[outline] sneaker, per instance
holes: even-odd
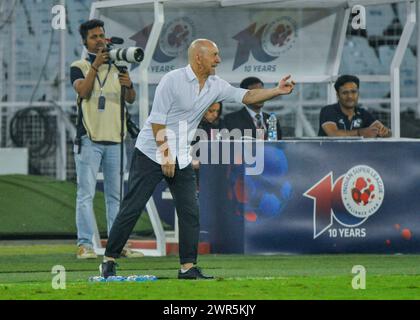
[[[144,255],[143,253],[138,251],[134,251],[127,247],[124,247],[122,251],[120,256],[122,257],[131,258],[137,258],[144,257]]]
[[[100,274],[102,277],[107,278],[111,276],[116,276],[116,267],[119,265],[114,261],[108,261],[100,264],[99,268]]]
[[[179,270],[178,275],[178,279],[187,279],[191,280],[206,279],[214,279],[214,277],[213,276],[209,276],[203,275],[200,268],[196,267],[192,267],[186,272],[182,273],[181,270]]]
[[[77,258],[78,259],[96,259],[97,257],[97,256],[93,248],[89,246],[81,245],[78,247]]]

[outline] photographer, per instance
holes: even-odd
[[[94,232],[93,200],[95,193],[97,174],[101,165],[104,177],[104,189],[106,205],[107,225],[108,234],[119,210],[120,186],[121,144],[122,140],[121,119],[121,88],[125,87],[125,102],[134,103],[136,96],[133,84],[127,71],[123,73],[110,61],[103,21],[94,19],[80,25],[80,33],[88,53],[88,58],[76,61],[71,64],[71,82],[78,96],[78,115],[77,134],[75,146],[75,157],[77,180],[76,223],[77,227],[78,247],[77,258],[82,259],[96,258],[92,243]],[[141,256],[125,247],[123,255],[130,257]],[[125,121],[123,135],[125,136],[127,130]]]

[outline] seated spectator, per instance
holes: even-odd
[[[217,132],[224,128],[224,123],[222,118],[221,120],[222,106],[222,102],[216,102],[212,104],[204,115],[201,121],[198,126],[198,129],[202,129],[202,130],[206,131],[209,140],[216,140],[217,138],[216,136]]]
[[[267,131],[268,127],[267,122],[270,114],[261,111],[262,110],[264,103],[258,103],[260,104],[247,105],[238,111],[227,114],[224,118],[225,127],[229,130],[240,129],[243,137],[248,135],[247,134],[244,129],[250,129],[252,138],[267,139]],[[264,83],[259,78],[253,77],[246,78],[240,83],[240,87],[244,89],[259,89],[264,87]],[[279,141],[282,136],[279,122],[277,120],[277,137]],[[257,134],[257,128],[262,134]]]
[[[359,136],[368,138],[377,137],[391,137],[391,130],[383,125],[380,121],[375,119],[372,114],[363,108],[358,107],[359,89],[359,80],[356,76],[348,75],[343,75],[338,78],[334,85],[337,95],[338,102],[334,104],[323,107],[320,113],[320,123],[318,136],[342,137],[345,136]]]
[[[224,128],[224,123],[222,118],[221,120],[222,106],[223,108],[222,102],[214,102],[209,108],[204,115],[201,121],[198,126],[198,129],[204,130],[207,134],[208,140],[219,140],[219,134],[220,130]],[[197,184],[198,186],[198,177],[199,173],[198,171],[200,163],[199,160],[194,157],[192,164],[193,168],[196,172]],[[191,144],[192,146],[199,142],[200,137],[197,133],[195,137]],[[196,156],[199,157],[199,151],[198,149]]]

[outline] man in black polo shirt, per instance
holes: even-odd
[[[352,136],[359,136],[367,138],[378,137],[391,137],[391,130],[383,125],[380,121],[375,119],[367,110],[357,107],[359,95],[359,80],[356,76],[348,75],[343,75],[338,78],[334,85],[337,95],[338,103],[326,106],[321,109],[320,116],[320,123],[318,136],[329,136],[333,137]]]

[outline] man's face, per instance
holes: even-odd
[[[255,83],[250,85],[249,84],[248,89],[252,90],[253,89],[261,89],[263,88],[263,84],[261,83]],[[253,108],[260,109],[263,107],[264,103],[258,103],[260,104],[256,104],[252,105]]]
[[[205,117],[208,122],[212,123],[218,118],[220,111],[220,105],[219,103],[216,103],[212,104],[205,114]]]
[[[358,87],[357,87],[356,83],[352,82],[348,82],[339,88],[339,90],[337,94],[337,98],[339,102],[342,107],[348,109],[352,109],[356,107],[358,103],[359,93]]]
[[[98,27],[88,30],[86,46],[88,51],[92,53],[97,53],[100,48],[105,48],[106,46],[105,34],[103,28],[101,27]]]
[[[218,65],[221,61],[221,59],[219,55],[219,51],[216,45],[212,43],[209,42],[202,51],[199,57],[203,71],[204,74],[211,75],[215,75],[215,70]]]

